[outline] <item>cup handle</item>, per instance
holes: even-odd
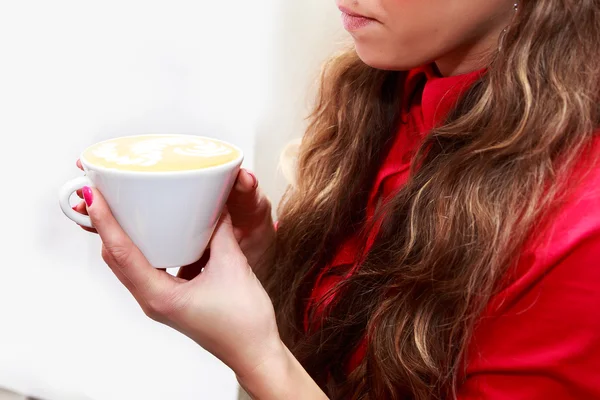
[[[72,180],[63,185],[59,192],[59,204],[64,214],[79,225],[89,228],[93,228],[91,220],[88,216],[81,214],[71,208],[70,201],[69,201],[72,194],[85,186],[93,187],[94,185],[88,177],[84,176]]]

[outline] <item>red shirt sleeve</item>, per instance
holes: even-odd
[[[495,305],[501,312],[484,317],[476,329],[469,354],[466,381],[459,387],[458,400],[486,399],[497,400],[600,399],[600,227],[592,230],[587,229],[583,235],[575,234],[578,238],[550,265],[537,255],[531,253],[524,262],[532,268],[520,278],[504,293],[499,294]]]

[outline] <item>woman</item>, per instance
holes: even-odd
[[[593,310],[600,304],[600,144],[597,133],[600,123],[600,0],[447,1],[341,0],[342,20],[354,39],[355,48],[331,60],[323,75],[321,91],[299,152],[296,178],[280,207],[277,232],[273,227],[268,200],[259,193],[254,176],[242,170],[212,242],[210,257],[183,269],[177,278],[152,268],[119,227],[99,193],[87,187],[79,211],[88,212],[104,243],[103,258],[149,316],[184,333],[233,368],[241,384],[257,399],[351,398],[364,399],[444,398],[475,399],[587,399],[600,397],[600,319]]]

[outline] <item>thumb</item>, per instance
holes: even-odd
[[[227,208],[225,207],[217,224],[210,243],[211,254],[215,255],[236,254],[242,254],[240,247],[234,233],[231,217]]]

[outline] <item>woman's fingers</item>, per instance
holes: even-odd
[[[149,315],[161,315],[163,307],[170,307],[166,299],[172,297],[168,293],[174,289],[175,282],[167,273],[158,270],[151,266],[144,256],[125,233],[113,216],[102,195],[93,188],[86,187],[82,189],[86,198],[87,210],[93,224],[101,238],[104,246],[103,258],[121,281],[131,292]]]
[[[238,174],[234,189],[239,192],[244,193],[250,193],[257,189],[258,185],[258,181],[255,175],[251,172],[247,170],[242,168]]]
[[[210,268],[210,265],[216,264],[220,270],[222,272],[229,268],[239,268],[240,265],[245,265],[249,267],[246,259],[239,245],[234,233],[231,217],[226,207],[221,216],[210,242],[211,256],[207,268],[207,272]]]
[[[210,243],[211,243],[211,248],[214,253],[221,254],[233,255],[236,253],[241,253],[239,245],[235,239],[231,218],[227,208],[225,208],[218,223]]]
[[[95,228],[81,227],[86,231],[99,234],[103,242],[102,251],[102,256],[104,260],[124,286],[130,291],[145,313],[151,318],[163,322],[169,319],[169,315],[184,301],[178,301],[177,291],[175,290],[176,284],[186,282],[181,279],[170,275],[163,269],[156,269],[152,267],[141,252],[124,232],[112,214],[102,195],[95,189],[86,187],[77,191],[79,197],[86,200],[73,207],[74,210],[90,217]],[[75,163],[79,169],[83,170],[83,166],[79,158]]]
[[[85,203],[84,201],[80,201],[76,206],[72,207],[74,211],[84,215],[88,215]],[[96,229],[83,226],[80,226],[82,229],[88,232],[97,234],[97,233]]]
[[[270,203],[266,197],[261,192],[258,188],[258,181],[252,173],[242,168],[238,174],[235,185],[228,198],[227,202],[234,225],[238,227],[242,227],[249,222],[248,218],[252,219],[257,216],[263,216],[263,214],[270,214]]]

